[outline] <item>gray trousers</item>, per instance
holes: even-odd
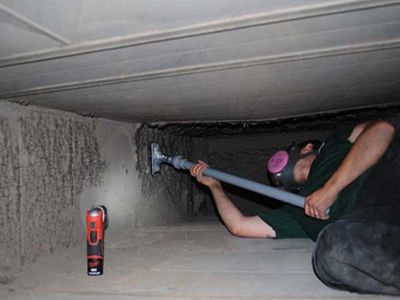
[[[378,206],[359,211],[355,214],[347,218],[331,224],[325,228],[318,237],[313,257],[313,264],[316,275],[329,287],[360,293],[368,293],[400,295],[400,224],[400,205]],[[385,214],[385,220],[379,217]]]

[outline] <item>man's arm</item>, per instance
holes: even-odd
[[[224,191],[220,182],[219,181],[209,177],[202,176],[202,172],[209,166],[200,160],[199,163],[192,167],[190,171],[191,175],[195,177],[198,182],[210,188],[216,204],[217,209],[225,225],[232,234],[241,237],[252,237],[256,238],[263,237],[275,237],[275,231],[258,216],[244,216],[231,201]]]
[[[305,213],[310,216],[322,219],[328,219],[325,212],[334,202],[340,192],[369,168],[375,164],[383,155],[392,141],[395,129],[390,123],[383,121],[375,121],[377,122],[364,123],[356,126],[348,140],[353,143],[352,147],[347,155],[339,167],[323,187],[307,197],[305,205]]]

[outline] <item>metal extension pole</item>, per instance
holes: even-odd
[[[206,168],[203,174],[207,176],[212,177],[219,180],[245,189],[270,197],[298,207],[304,208],[305,198],[296,194],[288,192],[263,184],[259,183],[210,168]],[[153,175],[159,172],[161,163],[166,163],[171,165],[177,169],[184,169],[189,170],[195,164],[179,156],[169,157],[161,153],[158,144],[151,144],[151,150],[152,158],[151,156],[152,169],[151,171]]]

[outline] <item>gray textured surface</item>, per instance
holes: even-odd
[[[79,197],[82,217],[84,222],[84,212],[90,205],[98,203],[106,205],[110,218],[110,224],[107,234],[107,239],[118,239],[119,235],[128,229],[140,226],[160,224],[173,224],[183,219],[187,216],[191,201],[189,188],[191,180],[185,173],[178,173],[171,169],[164,170],[160,176],[152,177],[149,172],[148,159],[148,147],[151,142],[158,141],[166,145],[169,150],[177,149],[182,152],[187,153],[190,149],[190,139],[164,133],[155,128],[150,128],[145,125],[124,123],[104,120],[96,120],[97,141],[102,158],[107,162],[107,168],[102,176],[102,182],[100,186],[85,188]]]
[[[161,224],[166,222],[173,223],[177,221],[182,220],[193,212],[191,193],[192,179],[187,175],[187,171],[177,171],[171,167],[166,165],[162,166],[160,173],[154,176],[150,174],[150,155],[149,147],[152,142],[159,143],[161,148],[166,153],[178,153],[185,156],[190,154],[192,145],[190,138],[180,135],[169,134],[163,131],[157,126],[151,126],[144,124],[136,130],[135,141],[137,148],[137,161],[136,168],[141,180],[143,196],[148,200],[145,202],[141,202],[137,209],[144,217],[137,220],[137,226],[156,223]]]
[[[133,122],[156,121],[265,120],[392,103],[399,105],[400,79],[400,0],[294,0],[231,0],[206,1],[177,0],[171,5],[168,1],[112,0],[100,4],[95,1],[59,1],[43,0],[39,4],[26,0],[1,0],[0,5],[0,57],[0,99],[27,103]]]
[[[0,172],[1,176],[0,185],[1,197],[0,204],[0,240],[2,241],[0,245],[0,284],[5,283],[12,280],[12,272],[21,265],[22,257],[22,246],[21,225],[20,221],[22,208],[21,204],[19,166],[19,162],[18,155],[19,151],[18,142],[14,137],[12,130],[8,121],[3,119],[0,124],[0,146],[2,150],[0,157]]]
[[[57,250],[64,249],[84,241],[85,224],[85,210],[94,204],[103,204],[107,206],[110,217],[110,227],[107,233],[108,239],[114,240],[128,228],[138,226],[160,224],[172,224],[183,219],[193,211],[191,196],[192,180],[184,173],[178,173],[171,169],[154,178],[148,173],[148,144],[156,140],[164,145],[170,152],[190,153],[190,139],[171,134],[165,134],[156,128],[105,120],[79,116],[74,114],[8,103],[0,103],[0,144],[3,149],[0,156],[1,187],[0,226],[0,284],[12,281],[16,272],[29,265],[37,259]]]
[[[314,275],[310,261],[314,243],[305,239],[272,240],[268,239],[244,239],[233,237],[220,223],[214,220],[203,220],[174,226],[141,228],[125,232],[125,236],[116,242],[105,241],[105,269],[103,277],[87,277],[84,261],[85,252],[83,247],[55,254],[41,260],[39,264],[29,269],[11,284],[0,286],[0,299],[18,299],[189,299],[362,299],[399,299],[374,295],[366,296],[332,290],[321,283]]]
[[[315,131],[316,128],[323,131],[328,131],[337,128],[338,124],[341,126],[354,126],[359,123],[372,120],[392,118],[400,115],[400,105],[393,107],[387,107],[359,109],[350,110],[332,113],[330,112],[324,112],[310,116],[294,117],[290,117],[273,120],[259,121],[221,122],[216,121],[210,122],[187,122],[155,123],[165,133],[176,135],[183,135],[189,137],[207,141],[211,139],[235,138],[277,134],[278,135],[294,133],[295,134]]]
[[[65,248],[75,245],[78,240],[77,230],[80,226],[78,196],[86,186],[99,184],[105,165],[100,156],[95,129],[95,120],[61,113],[55,114],[38,110],[24,109],[16,106],[2,104],[1,109],[2,120],[0,129],[1,157],[1,196],[0,217],[1,239],[0,250],[1,256],[0,271],[3,281],[8,281],[7,277],[23,265],[34,261],[37,257],[50,253],[57,248]]]

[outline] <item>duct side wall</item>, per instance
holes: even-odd
[[[141,197],[140,183],[135,169],[136,159],[135,147],[132,138],[136,130],[134,125],[130,124],[85,117],[74,114],[8,103],[0,103],[0,202],[0,284],[10,282],[16,273],[39,258],[72,246],[85,247],[85,237],[84,212],[93,204],[103,204],[107,206],[110,217],[110,226],[106,235],[109,242],[124,228],[133,228],[136,216],[142,216],[134,211],[140,201],[147,201]]]
[[[183,136],[166,133],[157,128],[152,128],[146,125],[134,124],[85,117],[70,113],[3,102],[0,107],[0,204],[0,285],[12,281],[16,273],[39,258],[72,246],[85,247],[85,212],[92,204],[103,204],[108,208],[110,223],[106,236],[108,245],[118,241],[121,234],[129,234],[138,226],[173,224],[183,220],[193,212],[193,202],[190,197],[193,180],[184,172],[179,172],[167,166],[163,166],[161,174],[154,177],[150,175],[148,148],[151,142],[158,142],[166,153],[188,155],[191,151],[191,139]]]
[[[16,269],[27,263],[34,261],[38,256],[48,254],[59,248],[70,247],[78,242],[79,214],[78,197],[85,187],[99,185],[101,181],[101,176],[106,166],[100,155],[96,134],[96,125],[94,120],[69,114],[56,114],[5,103],[1,103],[0,118],[0,146],[2,150],[0,156],[0,203],[0,255],[1,259],[0,266],[3,281],[8,281],[7,277]]]

